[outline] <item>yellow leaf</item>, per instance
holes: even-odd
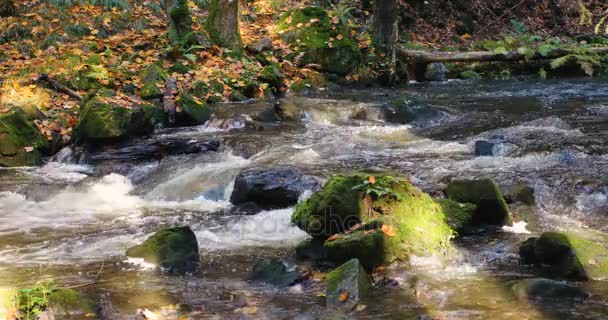
[[[341,302],[345,302],[349,297],[349,290],[347,290],[343,292],[339,297],[339,301]]]
[[[91,32],[92,35],[97,35],[99,32],[99,30],[95,29],[94,28]]]
[[[382,230],[383,233],[390,237],[392,237],[396,236],[396,233],[393,227],[385,224],[386,225],[383,225],[381,230]]]
[[[375,184],[376,180],[375,176],[369,176],[368,180],[371,184]]]

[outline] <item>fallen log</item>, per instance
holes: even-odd
[[[452,63],[475,62],[500,62],[534,60],[553,59],[576,53],[571,49],[554,49],[543,55],[537,52],[530,56],[528,56],[517,51],[512,51],[505,53],[499,53],[484,51],[458,52],[428,52],[416,50],[408,50],[400,47],[398,51],[399,59],[407,63],[410,69],[410,74],[415,75],[416,80],[423,81],[426,68],[430,63]],[[608,47],[598,47],[589,49],[596,54],[604,54],[608,53]]]

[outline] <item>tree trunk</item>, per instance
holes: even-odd
[[[16,8],[12,2],[14,1],[12,0],[0,0],[0,17],[6,17],[10,16],[14,14]]]
[[[242,41],[240,31],[240,24],[239,20],[240,16],[239,5],[239,0],[211,0],[209,11],[208,20],[206,24],[206,29],[212,42],[217,45],[227,48],[240,53],[242,49]]]
[[[399,4],[398,0],[375,0],[373,31],[373,44],[377,54],[386,65],[386,69],[382,77],[383,82],[387,84],[393,84],[396,80],[396,52],[398,36],[398,14]]]
[[[187,0],[165,0],[163,1],[167,16],[168,22],[168,34],[170,42],[174,46],[184,46],[188,45],[190,41],[194,40],[193,36],[191,40],[187,39],[192,35],[192,19],[190,11],[188,7]]]

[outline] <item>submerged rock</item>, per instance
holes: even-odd
[[[538,299],[545,300],[556,300],[563,304],[568,299],[580,301],[587,299],[590,295],[578,287],[577,287],[564,282],[541,278],[534,278],[518,281],[511,287],[516,296],[523,302],[527,302]]]
[[[606,244],[607,237],[602,234],[581,235],[570,232],[566,233],[551,232],[547,232],[542,234],[539,238],[530,238],[521,245],[519,251],[522,263],[527,264],[533,264],[546,267],[551,274],[558,277],[564,277],[583,280],[590,279],[604,279],[608,277],[608,248]]]
[[[258,113],[254,116],[255,120],[263,122],[276,122],[280,121],[287,122],[299,122],[302,117],[302,112],[297,105],[290,101],[285,99],[279,99],[272,107]]]
[[[307,7],[305,8],[289,10],[281,16],[277,24],[277,31],[282,34],[283,39],[289,43],[296,45],[299,49],[294,54],[300,56],[301,65],[314,64],[319,65],[324,72],[346,75],[357,68],[361,60],[361,54],[356,41],[347,27],[339,21],[333,21],[325,10],[319,7]],[[307,25],[306,27],[297,28],[298,24]]]
[[[285,287],[290,286],[302,281],[302,275],[297,271],[295,266],[290,265],[286,262],[277,258],[266,258],[256,263],[254,267],[251,277],[252,280],[265,282],[277,286]]]
[[[151,236],[141,244],[127,249],[126,255],[131,257],[142,258],[147,262],[158,265],[168,272],[181,274],[194,272],[198,266],[199,260],[199,249],[197,240],[193,231],[188,227],[176,227],[160,230]]]
[[[447,81],[447,76],[448,70],[443,63],[430,63],[427,67],[424,75],[426,80],[431,81]]]
[[[426,255],[449,248],[449,239],[455,234],[447,223],[443,209],[429,195],[417,190],[407,179],[384,176],[373,177],[364,175],[346,176],[337,175],[330,178],[321,191],[314,194],[307,200],[297,206],[292,218],[293,223],[319,241],[325,240],[323,253],[330,262],[343,263],[353,258],[358,258],[369,271],[377,266],[397,260],[405,260],[409,254]]]
[[[512,223],[507,204],[498,187],[491,179],[483,179],[481,180],[457,180],[450,182],[447,188],[446,193],[449,199],[462,203],[471,203],[477,205],[477,207],[471,221],[474,225],[489,225],[496,226],[511,225]]]
[[[0,113],[0,167],[29,166],[39,165],[41,161],[41,153],[48,148],[49,144],[46,139],[38,129],[34,123],[35,117],[33,117],[21,108],[17,107],[13,107],[7,113]]]
[[[443,113],[433,108],[427,104],[418,100],[418,99],[412,97],[404,96],[393,103],[385,107],[384,112],[384,116],[387,121],[392,123],[405,124],[416,122],[420,124],[424,124],[439,120],[444,116]]]
[[[342,265],[329,273],[327,275],[325,279],[326,293],[326,301],[328,307],[341,309],[352,310],[354,306],[358,304],[361,298],[369,295],[372,288],[372,284],[368,275],[363,268],[358,259],[352,259]]]
[[[484,140],[477,140],[474,147],[476,156],[495,156],[500,157],[507,156],[513,154],[516,150],[518,147],[510,143],[500,142],[495,142]]]
[[[78,123],[75,129],[75,139],[79,142],[88,142],[97,143],[112,142],[132,136],[138,136],[152,133],[158,123],[162,122],[165,116],[162,110],[150,104],[144,104],[136,106],[132,108],[126,108],[113,102],[108,97],[96,96],[86,102],[82,105],[78,115]]]
[[[264,209],[274,209],[290,207],[297,204],[299,198],[302,193],[307,190],[315,191],[319,186],[319,182],[313,177],[304,175],[298,168],[284,167],[283,168],[261,169],[253,169],[242,172],[237,176],[235,183],[234,190],[231,196],[231,202],[234,204],[243,204],[249,202],[254,203]]]

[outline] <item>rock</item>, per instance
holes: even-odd
[[[85,91],[95,89],[99,89],[103,87],[107,84],[114,82],[110,77],[108,71],[102,66],[91,64],[84,64],[78,68],[74,75],[70,78],[69,83],[72,87],[80,91]]]
[[[594,279],[605,279],[608,275],[608,249],[605,244],[608,236],[598,233],[584,235],[571,232],[565,233],[551,232],[547,232],[542,234],[539,238],[531,238],[524,242],[520,247],[520,257],[523,264],[533,264],[546,267],[551,274],[558,277],[564,277],[583,280]]]
[[[325,249],[323,245],[325,241],[323,240],[311,238],[303,241],[298,244],[295,249],[296,258],[300,260],[317,261],[325,259],[326,255]]]
[[[102,96],[96,96],[86,102],[82,105],[78,115],[78,123],[75,129],[75,137],[78,142],[88,142],[97,143],[110,142],[126,138],[132,136],[139,136],[149,134],[153,132],[157,124],[162,122],[165,115],[161,110],[153,105],[149,104],[136,105],[129,109],[114,103]]]
[[[142,258],[147,262],[159,265],[168,272],[181,274],[194,272],[198,266],[199,260],[199,250],[197,240],[193,231],[188,227],[176,227],[160,230],[151,236],[141,244],[130,248],[126,251],[126,255],[131,257]]]
[[[441,206],[446,217],[446,221],[449,226],[454,230],[460,234],[469,234],[473,225],[473,215],[477,209],[476,205],[468,203],[461,203],[447,199],[439,199],[435,201]]]
[[[447,81],[447,75],[448,71],[444,64],[442,63],[432,63],[428,64],[424,75],[426,80],[431,81]]]
[[[184,91],[182,91],[178,97],[177,102],[181,107],[182,111],[177,114],[177,119],[179,124],[184,125],[200,125],[204,124],[211,119],[212,112],[209,107],[205,103],[194,97]]]
[[[478,80],[482,78],[480,74],[474,71],[470,70],[467,70],[460,73],[459,76],[461,79],[465,79]]]
[[[5,113],[0,113],[0,167],[29,166],[39,165],[41,161],[41,153],[48,148],[49,144],[47,140],[38,129],[34,123],[35,118],[29,115],[22,108],[14,107]]]
[[[273,65],[268,65],[262,69],[258,75],[258,81],[263,83],[267,83],[273,90],[277,91],[284,86],[283,82],[284,76],[281,71],[277,66]]]
[[[299,49],[293,54],[302,58],[300,60],[302,65],[313,64],[319,65],[324,72],[346,75],[356,69],[360,63],[362,58],[357,42],[351,34],[349,28],[339,21],[333,21],[324,9],[317,7],[307,7],[289,10],[281,16],[277,24],[277,31],[281,33],[284,40],[291,44],[296,45]],[[310,23],[309,27],[296,28],[299,23],[305,25]],[[316,22],[310,24],[311,20]]]
[[[140,96],[144,99],[148,100],[157,99],[162,99],[164,93],[163,89],[168,78],[168,75],[158,63],[152,63],[142,72],[141,76],[141,80],[142,86],[140,90]]]
[[[327,275],[325,279],[326,293],[326,300],[328,308],[333,308],[351,310],[359,303],[361,298],[369,296],[372,286],[370,279],[360,263],[358,259],[352,259],[329,273]]]
[[[124,161],[141,160],[160,159],[167,156],[174,155],[197,154],[212,151],[217,151],[220,145],[219,141],[197,140],[189,138],[185,139],[167,139],[139,141],[131,142],[117,146],[111,150],[101,152],[90,156],[90,160],[95,162],[100,161]]]
[[[267,37],[265,37],[252,44],[247,45],[246,50],[253,53],[261,53],[261,52],[272,48],[272,39]]]
[[[288,100],[284,99],[280,99],[275,103],[274,108],[274,112],[278,117],[281,121],[288,122],[298,122],[301,120],[302,116],[301,110],[292,102]]]
[[[529,206],[534,205],[535,201],[535,191],[532,187],[525,183],[521,182],[511,184],[503,185],[500,188],[505,199],[507,203],[511,203],[520,202]]]
[[[472,218],[472,223],[477,226],[484,225],[491,225],[496,226],[511,225],[512,221],[510,216],[508,207],[497,185],[491,179],[484,179],[480,180],[456,180],[449,183],[446,192],[449,199],[462,203],[471,203],[478,206]]]
[[[252,202],[264,209],[273,209],[290,207],[297,204],[299,198],[302,193],[307,190],[314,190],[318,189],[319,185],[318,181],[313,177],[304,175],[301,171],[295,168],[287,167],[282,168],[264,169],[253,169],[242,172],[237,176],[235,183],[234,190],[231,196],[231,202],[234,204],[240,204],[248,202]]]
[[[512,154],[518,149],[514,144],[502,142],[493,142],[485,140],[479,140],[475,142],[475,156],[499,156],[497,157],[507,156]]]
[[[413,97],[404,96],[396,101],[392,104],[385,107],[384,112],[384,116],[387,122],[402,124],[408,124],[414,122],[419,122],[426,123],[440,120],[444,116],[443,113],[435,109]]]
[[[590,295],[578,287],[563,282],[540,278],[532,278],[518,281],[511,287],[516,296],[523,302],[528,302],[531,300],[555,300],[563,303],[567,300],[574,300],[581,301],[588,298]]]
[[[369,271],[377,266],[397,260],[405,260],[410,253],[422,256],[447,249],[450,245],[449,240],[455,233],[448,225],[442,208],[429,195],[417,190],[407,179],[376,175],[374,184],[366,183],[372,177],[365,175],[344,176],[338,175],[330,178],[322,189],[297,206],[292,217],[292,222],[316,239],[325,241],[324,245],[328,261],[342,263],[357,257]],[[386,192],[378,197],[376,192]],[[367,191],[372,195],[366,196]]]
[[[252,280],[265,282],[276,286],[285,287],[290,286],[302,281],[302,275],[297,271],[295,266],[292,266],[280,259],[276,258],[265,258],[255,264],[251,277]]]

